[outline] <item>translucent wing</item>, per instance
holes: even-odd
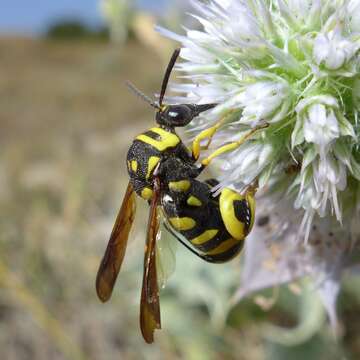
[[[157,180],[155,179],[153,196],[151,203],[147,231],[147,236],[145,249],[143,281],[142,286],[140,310],[140,326],[143,337],[147,343],[152,343],[154,331],[161,328],[159,294],[159,290],[157,278],[156,259],[156,239],[159,228],[158,207],[160,187]]]
[[[156,244],[156,265],[157,269],[158,285],[160,289],[164,288],[167,281],[174,272],[176,267],[176,259],[177,243],[175,239],[166,229],[165,223],[166,223],[165,217],[162,213],[160,217],[162,220],[160,223],[160,229],[157,235]]]
[[[136,213],[136,203],[135,194],[131,184],[129,182],[122,205],[117,217],[103,258],[98,271],[96,281],[96,289],[98,296],[101,301],[106,302],[111,296],[114,285],[122,264],[126,250],[129,233]]]

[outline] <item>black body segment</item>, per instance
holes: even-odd
[[[176,237],[176,232],[184,238],[196,249],[205,256],[207,261],[216,263],[225,262],[236,256],[243,246],[243,239],[234,239],[227,230],[222,219],[219,207],[219,197],[213,197],[210,184],[193,179],[185,179],[177,178],[178,182],[184,182],[188,181],[188,185],[178,190],[174,190],[169,187],[163,188],[161,202],[168,223],[174,231],[172,232]]]
[[[225,262],[234,257],[243,248],[243,241],[250,229],[253,216],[250,205],[245,197],[229,189],[225,189],[215,198],[210,189],[217,184],[216,180],[210,179],[204,182],[196,180],[204,168],[198,165],[173,129],[154,127],[137,136],[129,149],[127,157],[127,166],[131,183],[136,193],[144,199],[150,202],[153,196],[154,174],[156,169],[156,177],[160,179],[160,197],[167,223],[174,235],[178,234],[187,240],[191,246],[197,250],[199,256],[210,262]]]
[[[152,128],[136,137],[129,149],[127,156],[127,167],[131,182],[137,194],[146,200],[150,200],[152,195],[153,179],[153,175],[155,168],[169,158],[173,158],[178,159],[186,165],[192,166],[194,162],[191,155],[174,130],[159,128],[161,127]]]
[[[110,297],[125,254],[129,234],[135,215],[135,193],[147,201],[150,207],[144,258],[143,280],[140,304],[140,325],[143,336],[147,343],[152,343],[154,339],[154,331],[161,328],[159,293],[156,264],[156,244],[159,227],[158,211],[165,216],[164,225],[185,247],[204,260],[213,263],[227,262],[241,251],[246,235],[250,232],[254,222],[255,206],[254,195],[258,186],[249,186],[244,195],[225,187],[218,195],[214,196],[211,189],[219,183],[212,179],[201,181],[197,178],[215,157],[235,149],[245,142],[256,131],[266,126],[260,125],[252,129],[239,140],[223,145],[199,163],[200,151],[208,148],[214,135],[226,119],[226,115],[217,123],[196,136],[190,151],[183,143],[174,128],[185,126],[191,122],[193,118],[214,107],[218,104],[186,104],[166,105],[162,104],[172,69],[180,53],[178,48],[173,54],[165,73],[158,103],[148,97],[130,83],[127,84],[133,92],[157,110],[155,118],[157,125],[142,133],[134,139],[128,151],[126,162],[130,181],[102,261],[99,268],[96,283],[96,287],[99,298],[106,302]]]

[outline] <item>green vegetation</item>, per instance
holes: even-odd
[[[63,20],[65,21],[60,21],[50,26],[47,31],[45,35],[47,38],[55,40],[79,40],[83,39],[90,40],[98,40],[105,41],[109,39],[109,32],[108,28],[104,26],[100,28],[92,28],[86,25],[79,21],[67,21]]]

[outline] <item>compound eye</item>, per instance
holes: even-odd
[[[192,119],[193,117],[191,109],[188,106],[184,105],[176,105],[174,106],[169,106],[167,113],[167,119],[169,123],[173,126],[184,126],[188,124]]]

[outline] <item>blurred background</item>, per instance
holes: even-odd
[[[346,281],[340,297],[339,312],[344,325],[340,339],[335,340],[313,292],[298,284],[270,290],[233,306],[229,300],[240,283],[239,258],[222,266],[205,264],[179,246],[175,254],[168,254],[168,269],[176,265],[176,270],[161,293],[162,331],[157,331],[155,344],[151,346],[144,344],[138,325],[145,225],[147,220],[148,206],[138,200],[138,212],[123,268],[111,301],[106,304],[99,303],[94,288],[95,276],[128,181],[124,159],[132,138],[140,132],[153,125],[153,111],[127,90],[123,83],[127,78],[149,95],[158,92],[167,60],[176,45],[158,36],[153,29],[155,23],[177,31],[190,20],[183,15],[190,8],[186,1],[140,0],[136,2],[124,0],[68,0],[50,1],[0,0],[0,354],[0,359],[74,359],[276,359],[360,359],[360,302],[359,281],[353,278]]]

